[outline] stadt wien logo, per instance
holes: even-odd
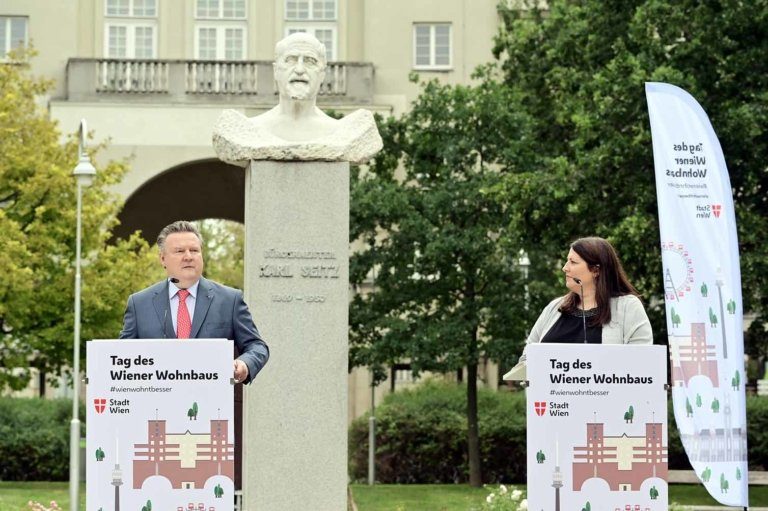
[[[547,407],[546,401],[535,401],[534,404],[534,409],[536,413],[538,416],[542,416],[545,414],[546,410],[546,405]]]
[[[104,398],[94,398],[93,401],[94,407],[97,413],[101,414],[105,411],[106,407],[106,399]]]
[[[712,204],[711,208],[713,213],[716,218],[719,218],[720,214],[721,214],[722,206],[719,204]]]

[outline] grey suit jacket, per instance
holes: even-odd
[[[223,338],[233,340],[240,354],[238,358],[248,365],[249,374],[245,383],[250,383],[266,363],[269,357],[269,349],[256,328],[241,291],[201,278],[199,283],[190,338]],[[120,339],[152,339],[175,338],[168,294],[168,280],[164,280],[132,295],[128,299]]]

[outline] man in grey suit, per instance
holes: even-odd
[[[223,338],[234,340],[239,355],[234,361],[234,377],[237,382],[250,383],[266,363],[269,357],[269,349],[259,334],[241,292],[208,280],[202,277],[203,268],[202,241],[200,233],[191,222],[177,221],[165,227],[158,236],[157,243],[160,253],[160,260],[169,278],[130,296],[125,311],[123,328],[120,334],[120,339],[205,338]]]

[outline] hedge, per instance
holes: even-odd
[[[466,454],[466,390],[460,385],[430,381],[412,390],[407,390],[388,395],[376,410],[376,480],[382,483],[455,483],[468,481],[468,462]],[[478,397],[479,428],[483,477],[484,483],[524,483],[526,476],[526,421],[524,393],[480,389]],[[751,397],[747,399],[749,461],[750,469],[765,470],[768,466],[768,398]],[[352,422],[349,434],[349,470],[353,480],[362,481],[367,479],[368,453],[368,414]],[[691,469],[681,445],[669,401],[669,469]]]
[[[72,401],[67,399],[58,399],[52,400],[2,397],[0,401],[0,461],[0,480],[25,481],[66,481],[69,477],[69,444]],[[79,407],[81,423],[84,418],[84,407]],[[84,426],[81,432],[85,434]]]

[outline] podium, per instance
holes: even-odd
[[[668,509],[667,465],[668,461],[666,347],[644,345],[550,344],[533,344],[526,347],[527,407],[527,459],[528,505],[531,510],[559,511],[563,510],[660,511]]]
[[[86,511],[112,510],[232,511],[234,506],[234,421],[233,342],[227,340],[199,339],[173,340],[95,340],[87,343]]]

